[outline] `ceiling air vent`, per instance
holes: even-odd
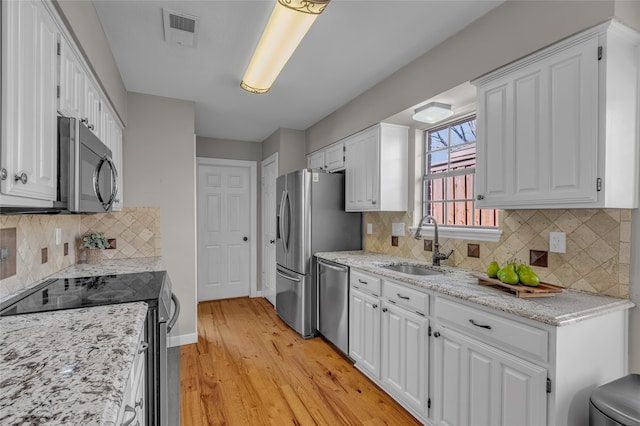
[[[189,47],[197,47],[199,28],[200,18],[195,16],[163,8],[164,34],[166,43],[167,42]]]

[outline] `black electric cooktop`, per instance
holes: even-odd
[[[50,279],[1,304],[0,305],[0,316],[7,316],[21,314],[87,307],[112,304],[143,301],[149,304],[149,308],[155,308],[164,292],[170,294],[170,289],[165,288],[165,279],[166,271],[154,271],[128,274],[108,275],[90,277]]]

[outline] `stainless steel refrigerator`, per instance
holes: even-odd
[[[285,322],[305,338],[313,337],[316,333],[316,321],[317,292],[315,284],[315,267],[312,254],[323,251],[358,250],[362,248],[362,224],[361,213],[345,213],[345,184],[344,175],[305,170],[297,171],[278,177],[276,186],[277,196],[277,225],[276,258],[277,266],[276,289],[276,311]]]

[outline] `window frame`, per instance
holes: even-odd
[[[498,242],[502,234],[500,227],[500,220],[498,220],[498,226],[455,225],[445,224],[438,224],[439,236],[446,238],[474,240],[492,242]],[[450,127],[477,117],[475,111],[465,115],[456,117],[452,120],[432,126],[422,130],[422,159],[421,163],[422,167],[420,178],[420,207],[419,211],[421,215],[417,222],[421,218],[425,216],[426,202],[425,198],[426,192],[426,186],[429,179],[426,172],[428,167],[429,139],[429,133],[439,129]],[[441,177],[450,177],[462,175],[473,175],[475,190],[475,180],[476,166],[474,166],[471,171],[449,171],[441,173]],[[424,224],[421,229],[422,236],[433,236],[434,226],[431,224]],[[476,208],[474,198],[469,199],[465,198],[458,201],[465,202],[471,201],[475,211]],[[447,155],[447,161],[450,166],[450,146]],[[500,219],[502,215],[500,210],[495,209],[498,214]],[[417,230],[417,226],[410,228],[413,231]],[[444,201],[443,206],[448,202]]]

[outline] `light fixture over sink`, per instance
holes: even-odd
[[[453,112],[450,104],[446,104],[437,102],[430,102],[424,106],[416,109],[414,115],[412,116],[413,120],[430,124],[438,122],[447,118],[453,115]]]
[[[277,0],[274,8],[240,85],[243,89],[253,93],[261,94],[267,92],[295,50],[306,34],[317,17],[326,7],[330,0],[317,0],[313,1],[301,0]]]

